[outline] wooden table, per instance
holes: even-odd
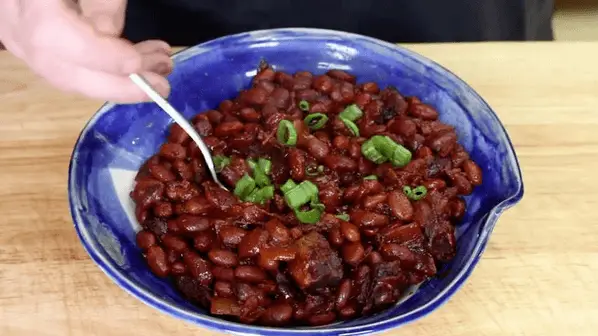
[[[511,135],[523,168],[526,191],[523,201],[501,217],[481,262],[466,285],[444,306],[426,318],[386,335],[452,336],[456,335],[493,336],[516,335],[598,335],[598,207],[598,135],[598,43],[497,43],[493,44],[421,45],[408,47],[442,63],[472,85],[494,107]],[[209,335],[214,334],[159,313],[122,291],[97,268],[84,251],[74,231],[67,206],[67,169],[72,148],[81,128],[101,103],[57,92],[35,77],[17,60],[4,52],[0,59],[0,336],[21,335]]]

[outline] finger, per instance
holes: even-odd
[[[120,36],[122,32],[124,25],[125,11],[127,3],[127,0],[78,0],[82,15],[90,21],[95,28],[95,29],[104,34],[115,36]]]
[[[161,52],[155,52],[151,54],[145,54],[143,63],[142,72],[152,72],[164,76],[169,75],[173,68],[173,62],[171,58],[167,55]]]
[[[103,34],[97,31],[89,24],[82,19],[75,10],[64,5],[46,8],[48,12],[36,29],[29,32],[32,50],[35,51],[35,62],[40,62],[39,58],[44,58],[49,52],[66,62],[70,62],[90,69],[123,75],[138,72],[142,69],[142,56],[128,41]],[[65,43],[55,43],[58,41],[65,41]],[[38,31],[43,30],[43,35]]]
[[[145,54],[157,52],[161,52],[169,56],[172,52],[171,46],[167,43],[163,41],[159,40],[148,40],[135,44],[134,46],[136,50],[143,54]]]
[[[62,90],[70,92],[76,92],[87,96],[93,98],[121,103],[130,103],[146,101],[150,99],[125,75],[116,75],[108,73],[91,70],[87,68],[73,65],[56,58],[47,58],[45,64],[33,69],[48,80],[52,84]],[[170,86],[166,78],[153,72],[145,71],[141,73],[153,86],[162,96],[167,97],[170,90]]]

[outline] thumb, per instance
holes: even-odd
[[[79,4],[83,17],[87,18],[96,30],[101,33],[113,36],[120,36],[124,27],[125,9],[126,11],[127,0],[79,0]]]

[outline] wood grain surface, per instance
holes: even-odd
[[[465,285],[447,304],[421,320],[385,334],[419,336],[598,335],[598,129],[598,43],[556,43],[515,43],[412,45],[408,47],[441,63],[472,85],[491,105],[505,124],[517,150],[524,174],[525,194],[523,201],[501,217],[482,260]],[[81,129],[101,103],[57,92],[35,76],[20,62],[5,52],[0,52],[0,336],[21,335],[217,335],[157,312],[127,294],[107,278],[88,257],[76,236],[67,206],[67,169],[72,148]]]

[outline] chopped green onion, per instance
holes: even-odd
[[[378,180],[378,177],[375,175],[370,175],[363,178],[365,180]]]
[[[251,170],[255,170],[257,166],[257,164],[254,160],[250,159],[248,159],[246,160],[251,169]]]
[[[271,171],[272,164],[270,160],[262,158],[259,158],[258,161],[258,165],[261,170],[266,174],[268,175],[272,172]]]
[[[352,104],[348,106],[339,114],[340,117],[351,121],[355,121],[363,116],[363,112],[356,104]]]
[[[261,192],[261,189],[257,188],[255,188],[251,193],[244,198],[243,197],[243,201],[247,202],[256,203],[260,203],[259,200]]]
[[[403,189],[404,194],[409,197],[410,197],[410,196],[412,192],[412,188],[409,186],[404,186]]]
[[[295,214],[297,218],[300,222],[310,224],[314,224],[318,222],[319,221],[323,211],[319,209],[315,208],[317,209],[306,210],[308,211],[295,210]]]
[[[309,102],[305,100],[301,100],[299,103],[299,108],[303,111],[309,111],[310,106]]]
[[[293,180],[289,179],[280,187],[280,190],[284,193],[282,194],[286,193],[297,186],[297,185]]]
[[[254,179],[249,176],[250,175],[245,174],[240,180],[238,180],[235,186],[234,193],[237,196],[242,199],[245,199],[255,188],[256,187],[256,183]]]
[[[359,130],[356,124],[352,121],[351,120],[340,117],[340,119],[351,132],[353,135],[358,137],[360,135]]]
[[[268,186],[266,186],[260,189],[261,194],[264,200],[268,200],[273,198],[274,196],[274,186],[270,185]]]
[[[307,166],[305,170],[306,175],[310,176],[311,177],[320,175],[324,170],[324,166],[322,165],[316,166],[312,164],[312,165]]]
[[[350,220],[350,216],[348,214],[344,213],[342,214],[341,214],[334,216],[344,221],[348,221]]]
[[[318,195],[318,190],[316,185],[309,181],[303,181],[298,185],[291,189],[285,192],[283,190],[285,200],[288,205],[291,209],[296,209],[305,204],[309,202],[316,203]]]
[[[305,125],[312,130],[316,130],[321,129],[325,125],[328,120],[328,116],[322,113],[314,113],[307,115],[305,119],[304,120]]]
[[[427,190],[425,186],[419,186],[415,188],[414,188],[408,196],[411,199],[415,201],[419,200],[425,197],[427,193]]]
[[[268,176],[267,176],[259,167],[254,170],[253,175],[254,179],[256,183],[259,187],[263,187],[271,184],[271,182]]]
[[[361,153],[369,160],[377,164],[385,163],[384,162],[388,160],[387,159],[383,154],[379,152],[374,143],[373,138],[371,138],[363,143],[361,147]]]
[[[217,155],[213,157],[213,160],[216,171],[219,172],[231,162],[231,159],[228,157],[221,155]]]
[[[284,145],[290,146],[294,146],[297,141],[297,132],[292,122],[288,120],[281,120],[278,126],[277,133],[277,138],[280,143]]]
[[[393,166],[403,167],[407,165],[411,160],[412,156],[411,152],[401,145],[397,143],[390,161],[392,162]]]
[[[274,187],[272,186],[266,186],[262,188],[257,188],[248,196],[243,200],[247,202],[258,203],[262,204],[266,201],[274,197]]]

